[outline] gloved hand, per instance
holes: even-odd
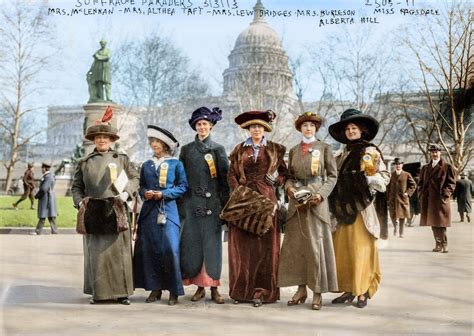
[[[268,185],[272,186],[276,184],[277,180],[275,176],[269,175],[268,172],[265,176],[265,181]]]
[[[126,202],[129,196],[130,195],[126,192],[123,192],[119,194],[118,197],[124,202]]]
[[[370,176],[366,176],[368,184],[370,189],[381,192],[385,192],[386,191],[386,187],[384,183],[383,184],[383,179],[380,175],[376,174],[377,175]]]

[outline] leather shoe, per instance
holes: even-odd
[[[125,305],[130,305],[131,303],[129,299],[127,298],[129,297],[121,297],[123,298],[119,298],[117,299],[120,304]]]
[[[253,299],[253,306],[256,307],[261,307],[263,304],[262,300],[260,299]]]
[[[151,292],[148,297],[145,301],[147,303],[149,303],[161,300],[162,292],[163,291],[160,290],[156,291],[151,291]]]
[[[290,306],[299,305],[297,304],[303,303],[306,301],[307,295],[306,287],[305,285],[303,286],[299,286],[297,291],[292,298],[292,299],[287,302],[287,305]]]
[[[358,302],[357,300],[356,306],[359,308],[363,308],[367,306],[368,296],[368,292],[367,292],[363,295],[364,299],[362,301],[358,296]]]
[[[341,304],[347,302],[351,302],[353,301],[355,297],[352,293],[348,292],[345,292],[340,296],[332,300],[332,303],[335,304]]]
[[[191,301],[198,301],[205,297],[205,288],[203,287],[198,287],[198,288],[193,296],[192,295]]]
[[[224,303],[224,299],[220,294],[218,291],[217,287],[211,287],[211,299],[217,304],[222,304]]]
[[[442,247],[442,251],[440,252],[444,253],[448,253],[449,251],[447,245],[443,245]]]
[[[320,293],[314,293],[312,304],[312,309],[315,310],[320,310],[322,307],[322,297]]]
[[[442,250],[442,246],[440,244],[436,244],[435,248],[431,251],[434,252],[441,252]]]
[[[171,305],[176,305],[178,301],[178,297],[177,296],[170,293],[169,299],[168,301],[168,305],[173,306]]]

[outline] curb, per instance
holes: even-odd
[[[34,233],[35,229],[34,227],[2,227],[4,228],[0,228],[0,234],[8,234],[25,235],[29,235]],[[58,228],[59,234],[77,234],[75,228]],[[45,227],[43,230],[41,235],[51,235],[49,227]]]

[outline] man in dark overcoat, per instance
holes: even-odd
[[[461,222],[465,221],[464,220],[464,214],[466,214],[467,222],[470,222],[470,214],[472,211],[472,205],[471,207],[472,199],[472,194],[473,190],[472,183],[469,179],[466,178],[466,173],[460,173],[460,180],[456,181],[456,186],[453,199],[456,199]]]
[[[27,198],[29,198],[31,203],[31,205],[30,209],[34,209],[34,191],[35,185],[34,178],[33,165],[32,163],[28,163],[27,168],[24,173],[22,180],[23,182],[24,192],[23,194],[17,202],[13,203],[13,208],[17,209],[19,203],[20,203]]]
[[[397,227],[399,224],[399,237],[403,239],[405,219],[410,218],[410,206],[409,197],[416,191],[416,184],[411,174],[403,170],[403,161],[396,157],[394,161],[395,169],[391,176],[390,182],[387,188],[388,203],[390,216],[394,227],[394,236],[397,236]]]
[[[33,234],[40,235],[42,232],[45,222],[46,218],[48,218],[51,228],[51,234],[57,234],[58,232],[55,220],[57,213],[56,198],[54,190],[55,180],[54,176],[50,172],[51,165],[43,163],[41,169],[43,175],[40,184],[39,189],[35,197],[38,201],[38,208],[37,212],[39,220],[35,230]]]
[[[455,173],[453,167],[441,158],[441,147],[435,143],[429,146],[431,158],[430,162],[422,167],[419,180],[418,189],[418,193],[421,209],[420,226],[431,226],[436,244],[432,252],[439,252],[448,253],[446,229],[451,225],[450,198],[455,188]]]

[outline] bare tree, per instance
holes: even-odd
[[[342,29],[338,33],[332,34],[322,43],[318,44],[318,49],[308,49],[315,72],[319,73],[318,80],[323,81],[325,88],[325,96],[333,99],[333,112],[344,110],[348,108],[355,108],[376,118],[380,123],[380,130],[377,139],[378,144],[385,142],[391,133],[395,117],[384,107],[385,102],[382,98],[390,89],[392,85],[391,81],[394,72],[393,63],[393,58],[386,46],[390,42],[381,37],[369,37],[370,33],[363,29],[352,31]],[[338,115],[328,116],[336,121]]]
[[[428,142],[439,142],[446,149],[448,160],[458,172],[462,171],[474,154],[473,143],[474,139],[470,131],[472,124],[472,98],[473,94],[472,81],[474,74],[474,54],[473,25],[474,17],[470,1],[453,1],[445,2],[444,14],[434,18],[432,24],[425,24],[414,32],[408,30],[403,41],[413,57],[417,70],[411,72],[413,81],[417,82],[427,102],[425,111],[427,126],[422,129],[426,133],[422,135],[419,129],[413,128],[413,132],[417,133],[417,137],[426,140],[419,143],[420,149],[428,156],[427,152]]]
[[[7,140],[5,142],[6,152],[4,165],[6,169],[6,178],[5,191],[10,187],[14,166],[19,160],[19,151],[35,137],[45,130],[38,129],[28,132],[27,127],[33,120],[32,112],[39,110],[32,102],[41,88],[41,76],[43,72],[47,71],[54,52],[52,41],[53,26],[47,22],[47,13],[46,2],[33,5],[16,0],[13,4],[3,4],[0,11],[0,67],[0,102],[3,116],[0,120],[0,127],[3,131]]]
[[[137,114],[139,131],[138,144],[128,144],[131,147],[143,144],[146,140],[146,134],[145,130],[147,124],[155,124],[166,128],[170,128],[175,132],[180,132],[179,128],[182,123],[176,123],[176,120],[186,120],[190,112],[176,107],[177,102],[185,104],[204,96],[208,96],[208,85],[201,77],[198,71],[192,69],[189,59],[168,39],[156,32],[144,39],[125,43],[117,49],[114,66],[114,77],[117,81],[117,97],[126,107],[129,114]],[[140,157],[144,157],[147,150],[146,146],[142,146],[143,152]]]

